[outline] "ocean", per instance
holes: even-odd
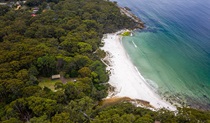
[[[125,37],[123,39],[123,45],[129,55],[130,59],[147,81],[151,88],[163,98],[168,101],[199,109],[210,109],[210,0],[178,0],[174,1],[168,0],[114,0],[121,6],[130,8],[132,13],[139,17],[145,24],[145,29],[141,30],[137,30],[133,32],[133,36]]]

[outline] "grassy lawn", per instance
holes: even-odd
[[[121,34],[123,36],[130,36],[131,34],[131,32],[129,31],[127,31]]]
[[[63,82],[59,79],[53,80],[50,78],[39,78],[39,82],[40,80],[39,85],[39,86],[43,88],[46,87],[50,88],[52,91],[56,91],[55,90],[54,86],[56,82]]]
[[[38,79],[39,81],[39,86],[42,88],[47,87],[53,91],[56,91],[54,87],[55,83],[58,82],[63,82],[59,79],[52,80],[51,78],[42,78],[44,77]],[[78,79],[76,78],[67,78],[69,79],[65,79],[65,83],[72,82],[74,82],[74,80]]]

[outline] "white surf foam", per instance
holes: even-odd
[[[137,46],[132,39],[132,42],[135,48],[137,48]]]

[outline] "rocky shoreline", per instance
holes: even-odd
[[[120,10],[121,14],[123,14],[129,17],[135,22],[137,23],[136,28],[144,29],[143,28],[145,27],[143,22],[136,16],[132,13],[131,12],[130,8],[129,10],[128,7],[119,7],[118,5],[118,7]]]

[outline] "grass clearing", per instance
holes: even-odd
[[[79,78],[73,78],[63,79],[63,82],[62,81],[61,79],[57,79],[53,80],[50,78],[46,78],[42,77],[37,80],[39,80],[39,84],[38,85],[42,88],[47,87],[53,91],[56,91],[54,87],[54,86],[56,82],[60,82],[66,84],[64,83],[73,82]]]
[[[131,34],[131,32],[130,31],[126,31],[121,34],[123,36],[130,36]]]
[[[50,78],[39,78],[39,86],[42,88],[47,87],[53,91],[55,91],[55,90],[54,86],[56,82],[63,82],[59,79],[53,80]]]

